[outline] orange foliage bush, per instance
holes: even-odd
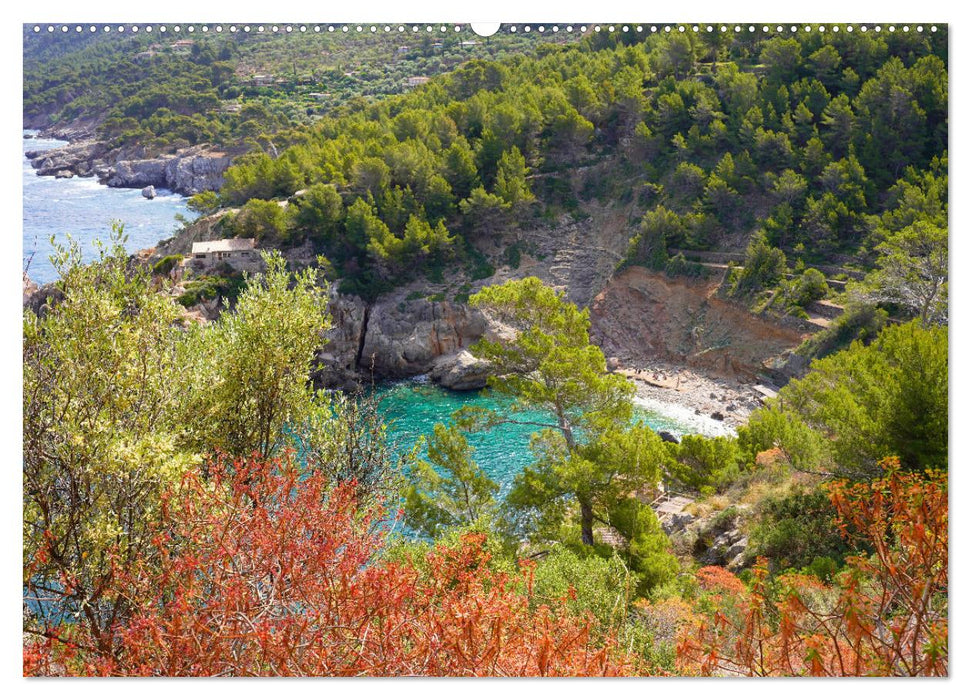
[[[719,580],[724,594],[716,602],[717,610],[683,635],[678,648],[678,667],[682,673],[709,675],[805,675],[828,676],[865,675],[947,675],[948,510],[947,476],[940,472],[917,474],[900,471],[898,460],[884,460],[884,477],[871,483],[833,483],[829,494],[838,512],[837,525],[847,539],[868,545],[875,554],[848,559],[849,567],[831,587],[805,575],[781,576],[777,586],[770,585],[765,561],[755,568],[754,582],[748,590],[723,583],[733,575],[705,573],[701,581]]]
[[[511,576],[492,570],[481,536],[468,535],[455,547],[438,546],[423,562],[380,560],[386,534],[378,526],[382,513],[362,510],[354,502],[351,487],[330,490],[323,476],[299,474],[289,460],[209,465],[207,478],[193,472],[165,502],[154,543],[156,557],[112,574],[112,587],[130,597],[138,613],[115,627],[109,653],[98,647],[82,621],[33,636],[24,649],[24,675],[305,676],[467,676],[612,675],[636,673],[637,667],[591,620],[570,614],[563,605],[535,608],[529,601],[530,571],[527,566]]]

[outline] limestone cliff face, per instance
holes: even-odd
[[[368,313],[368,307],[359,297],[334,295],[329,304],[332,326],[323,336],[325,343],[317,356],[317,370],[314,375],[315,384],[329,388],[354,389],[364,380],[362,373],[358,371],[358,357],[365,333]]]
[[[314,379],[323,386],[343,388],[371,380],[398,379],[431,373],[434,380],[446,387],[461,390],[476,389],[485,385],[488,369],[464,349],[491,331],[489,320],[480,312],[464,304],[423,300],[400,301],[393,297],[370,305],[357,297],[335,295],[330,304],[333,326],[325,336],[327,342],[318,355],[319,369]]]
[[[456,352],[474,342],[485,333],[487,326],[485,318],[481,313],[463,304],[417,300],[396,303],[392,301],[376,303],[371,309],[360,359],[361,368],[371,368],[382,377],[395,378],[411,376],[428,372],[437,358]]]
[[[87,138],[58,148],[42,151],[29,151],[25,154],[40,175],[95,177],[102,183],[112,187],[143,188],[150,186],[167,189],[188,196],[206,190],[217,190],[223,183],[223,175],[231,163],[231,156],[204,146],[195,146],[179,150],[175,154],[147,157],[139,148],[110,150],[106,144]]]
[[[179,150],[173,155],[150,159],[117,161],[106,173],[105,183],[113,187],[144,187],[148,185],[165,188],[182,194],[189,195],[208,190],[216,190],[223,185],[223,175],[231,162],[230,156],[220,152],[209,151],[202,146]]]

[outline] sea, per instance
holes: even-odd
[[[178,227],[176,215],[187,213],[185,197],[161,190],[153,200],[145,199],[137,189],[110,188],[99,184],[94,178],[58,179],[38,176],[25,157],[23,163],[23,264],[32,280],[40,284],[56,281],[57,273],[49,258],[54,249],[50,238],[65,244],[68,234],[80,244],[85,260],[94,260],[97,255],[96,240],[107,241],[113,221],[121,221],[128,238],[126,246],[130,252],[154,246],[158,241],[172,236]],[[388,426],[388,437],[402,450],[409,450],[424,436],[430,436],[436,423],[448,423],[456,410],[469,405],[496,408],[502,404],[487,391],[457,392],[446,390],[420,377],[375,387],[381,413]],[[528,445],[535,427],[519,425],[506,425],[469,437],[475,460],[505,493],[517,474],[534,459]],[[666,430],[677,436],[692,433],[713,435],[728,434],[731,429],[705,416],[698,416],[683,406],[637,399],[635,416],[657,430]],[[24,138],[24,151],[57,147],[64,141]]]
[[[55,281],[57,273],[50,259],[55,250],[51,237],[59,244],[66,245],[68,234],[81,245],[83,260],[90,261],[97,258],[96,241],[108,242],[113,220],[121,221],[128,238],[126,248],[131,252],[154,246],[159,241],[174,235],[179,225],[175,215],[187,215],[186,197],[164,190],[158,190],[155,199],[146,199],[138,189],[112,188],[98,184],[96,177],[57,179],[52,176],[39,177],[25,155],[22,159],[23,177],[23,266],[30,278],[39,285]],[[34,138],[36,132],[24,131],[23,151],[46,150],[67,144],[60,140]]]

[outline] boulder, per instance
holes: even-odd
[[[435,382],[445,388],[457,391],[464,391],[482,389],[486,384],[491,368],[488,363],[475,357],[468,350],[464,349],[456,353],[440,357],[435,361],[429,376]]]
[[[54,283],[48,283],[38,288],[29,278],[25,278],[24,285],[23,306],[30,309],[39,316],[43,316],[48,309],[64,299],[64,292]]]
[[[27,272],[23,272],[23,303],[25,307],[28,303],[29,299],[40,289],[39,285],[29,278]]]
[[[679,444],[679,441],[677,437],[668,431],[662,430],[658,434],[662,441],[671,443],[675,444]]]
[[[142,189],[141,193],[144,198],[151,200],[156,197],[156,191],[154,186],[149,185]]]
[[[690,514],[682,512],[671,515],[662,522],[662,528],[668,536],[684,531],[696,518]]]

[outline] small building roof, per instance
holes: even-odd
[[[234,238],[209,241],[194,242],[192,245],[192,255],[222,252],[228,252],[254,250],[256,246],[256,240],[253,238]]]

